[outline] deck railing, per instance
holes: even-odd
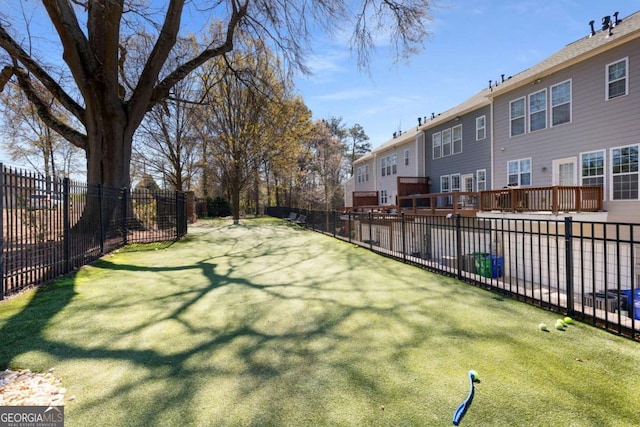
[[[399,197],[399,207],[404,212],[410,213],[439,214],[446,214],[450,213],[466,215],[475,215],[478,209],[478,192],[455,192],[420,194]]]
[[[479,210],[484,211],[530,212],[535,211],[565,212],[569,211],[582,212],[597,212],[603,210],[603,200],[602,187],[598,186],[553,186],[549,187],[510,187],[497,190],[480,191],[480,197]]]

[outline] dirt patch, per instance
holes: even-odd
[[[24,370],[12,371],[8,369],[0,373],[0,406],[58,406],[66,404],[64,396],[66,389],[61,385],[61,381],[53,375],[53,368],[46,373],[35,373],[28,370]],[[72,396],[66,400],[71,401],[76,398]]]

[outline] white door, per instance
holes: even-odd
[[[577,157],[571,157],[569,158],[553,160],[552,164],[552,183],[556,186],[577,186]],[[565,189],[559,191],[558,198],[558,206],[555,208],[561,211],[570,211],[576,209],[575,202],[576,201],[575,192],[569,189]]]
[[[569,158],[553,160],[552,165],[552,185],[567,186],[573,186],[577,185],[577,157],[571,157]]]
[[[474,174],[467,174],[462,176],[462,192],[474,192]],[[462,197],[462,206],[473,206],[474,202],[474,197],[466,195]]]

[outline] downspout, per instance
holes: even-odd
[[[489,189],[495,189],[494,173],[495,167],[494,161],[495,163],[494,152],[494,105],[493,98],[489,98],[490,100],[490,113],[491,117],[490,121],[491,125],[490,133],[491,131],[490,144],[490,165],[491,171],[490,175],[491,179],[491,185]]]

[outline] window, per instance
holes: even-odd
[[[600,186],[604,187],[604,151],[596,151],[594,152],[582,153],[580,157],[581,167],[581,185],[586,186]]]
[[[445,175],[440,177],[440,191],[441,193],[445,193],[450,191],[449,182],[449,176],[447,175]]]
[[[627,147],[615,148],[611,150],[612,183],[612,200],[638,200],[639,171],[638,164],[638,145],[625,146]]]
[[[571,122],[571,80],[551,86],[551,126],[554,126]]]
[[[450,190],[451,192],[456,191],[460,191],[461,187],[461,175],[459,174],[452,174],[450,177]]]
[[[484,169],[482,170],[478,170],[476,173],[477,191],[485,191],[486,189],[486,170]]]
[[[508,162],[508,185],[513,186],[522,186],[531,184],[531,158],[515,160]]]
[[[477,118],[476,119],[476,139],[477,141],[482,140],[486,138],[486,115],[485,117],[484,115]]]
[[[364,165],[366,166],[361,166],[357,168],[357,182],[359,183],[368,182],[369,179],[368,174],[368,165]]]
[[[455,126],[452,130],[452,138],[453,154],[458,154],[462,153],[462,125],[457,125],[459,126]]]
[[[515,136],[520,135],[525,133],[525,97],[512,101],[510,104],[510,134],[512,137]]]
[[[404,152],[404,165],[407,166],[409,165],[409,153],[410,153],[409,149],[405,149]]]
[[[437,159],[441,157],[441,134],[439,131],[438,133],[434,133],[432,136],[433,158],[433,159]]]
[[[389,176],[393,174],[397,174],[397,154],[392,154],[392,155],[381,158],[381,174],[384,178],[384,176]]]
[[[529,95],[529,131],[532,132],[546,128],[547,93],[546,89],[544,89]]]
[[[628,90],[627,67],[628,69],[628,58],[626,58],[617,62],[606,65],[606,99],[609,100],[617,97],[626,95]]]
[[[450,156],[451,154],[451,129],[447,129],[442,131],[442,157]]]
[[[380,204],[382,205],[387,204],[388,200],[388,191],[386,190],[380,190]]]

